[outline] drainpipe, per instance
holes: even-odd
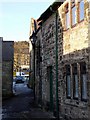
[[[56,116],[58,120],[59,118],[59,105],[58,92],[58,31],[57,27],[58,29],[57,25],[58,25],[57,21],[58,15],[58,11],[56,11],[56,16],[55,17],[56,21],[55,19],[56,24],[55,22],[56,26]]]
[[[56,116],[58,120],[59,120],[59,105],[58,92],[58,34],[57,36],[58,32],[57,30],[58,26],[57,28],[58,24],[57,22],[58,14],[58,10],[56,11],[53,10],[52,6],[50,6],[50,10],[54,13],[55,13],[55,27],[56,25],[55,29],[56,27],[55,32],[56,30],[55,34],[56,38],[55,36],[56,40],[56,54],[55,52],[56,56],[56,61],[55,59],[56,65]]]

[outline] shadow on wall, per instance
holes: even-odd
[[[68,54],[64,55],[63,54],[62,64],[63,68],[62,66],[63,83],[66,83],[64,84],[63,85],[63,94],[64,108],[62,105],[61,110],[62,111],[64,112],[62,114],[64,113],[64,116],[66,113],[66,117],[68,114],[68,117],[74,118],[75,117],[79,118],[79,117],[83,118],[87,118],[88,116],[89,111],[88,110],[90,99],[90,94],[89,81],[90,76],[89,75],[90,68],[89,65],[89,48],[85,48],[87,49],[78,50]],[[81,103],[82,105],[82,109],[81,108]],[[83,108],[86,108],[85,111]],[[82,114],[82,111],[83,111],[84,114]],[[67,106],[66,104],[68,104],[68,108]],[[73,110],[71,109],[73,106]],[[65,111],[63,111],[63,110],[65,109]],[[77,105],[77,109],[76,107]],[[68,112],[65,112],[66,111]]]

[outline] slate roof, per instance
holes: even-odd
[[[58,0],[60,1],[56,0],[53,4],[48,7],[45,12],[43,12],[39,18],[38,17],[37,21],[43,20],[43,22],[47,20],[58,8],[62,5],[65,0]],[[57,1],[58,1],[58,2],[57,3]]]

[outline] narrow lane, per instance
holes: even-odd
[[[33,91],[29,88],[27,86],[24,82],[23,84],[19,83],[21,84],[15,84],[14,88],[15,92],[15,96],[9,99],[3,101],[3,105],[2,108],[3,108],[2,112],[3,116],[2,114],[2,120],[20,120],[18,119],[23,120],[30,120],[30,118],[54,118],[51,113],[43,111],[39,108],[34,105]]]

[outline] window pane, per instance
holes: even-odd
[[[80,21],[84,19],[84,1],[82,0],[79,5],[80,11]]]
[[[87,77],[86,68],[86,64],[87,63],[83,62],[81,63],[80,64],[81,79],[81,96],[82,100],[87,100]]]
[[[72,25],[75,25],[76,23],[76,7],[73,7],[72,10]]]
[[[87,82],[87,78],[86,74],[83,74],[82,77],[82,99],[87,99],[87,83],[86,80]]]
[[[74,98],[78,98],[78,81],[77,68],[77,63],[76,63],[72,65],[73,67],[73,84],[74,82],[73,87],[74,87],[73,90],[73,96]]]
[[[71,82],[70,69],[70,65],[66,65],[66,88],[67,98],[70,98],[71,96]]]
[[[69,27],[70,22],[69,21],[69,12],[67,12],[66,15],[66,29],[70,28]]]
[[[74,75],[74,97],[77,98],[78,98],[78,76],[76,75]]]
[[[71,97],[71,80],[70,75],[67,75],[67,97]]]

